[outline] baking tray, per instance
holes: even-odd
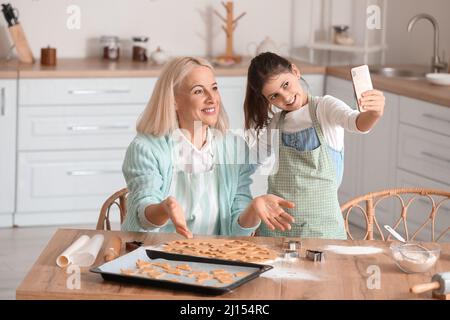
[[[159,287],[167,289],[182,290],[211,295],[218,295],[226,293],[256,278],[261,274],[273,268],[271,265],[267,265],[211,258],[169,253],[156,250],[147,250],[143,246],[123,256],[99,266],[90,269],[91,272],[101,274],[104,280],[117,281]],[[223,269],[231,273],[242,272],[246,272],[249,274],[236,278],[231,284],[223,284],[215,279],[207,280],[202,284],[198,284],[194,278],[189,278],[186,276],[187,272],[182,275],[165,275],[163,279],[154,279],[136,275],[128,275],[121,273],[121,269],[136,269],[136,261],[139,259],[150,262],[159,262],[168,263],[174,266],[178,263],[188,264],[194,271],[209,271],[217,269]],[[183,282],[177,282],[171,281],[168,279],[176,279]]]

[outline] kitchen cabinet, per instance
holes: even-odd
[[[125,186],[121,168],[126,148],[135,135],[136,121],[148,102],[156,81],[155,77],[149,78],[67,78],[19,79],[17,163],[17,199],[15,217],[15,222],[18,226],[87,223],[96,222],[100,208],[106,198],[115,191]],[[246,76],[219,76],[217,80],[223,103],[229,117],[231,129],[244,129],[243,103],[245,98]],[[312,94],[319,95],[323,94],[324,76],[319,74],[304,75]],[[266,193],[267,177],[255,177],[255,182],[252,187],[257,194]],[[15,127],[13,127],[8,142],[15,141]],[[14,211],[14,195],[8,197],[11,201],[10,214]],[[15,155],[15,144],[9,144],[13,150],[11,154]],[[8,164],[7,168],[12,168],[15,162],[13,157],[13,164]],[[10,122],[15,126],[16,119],[12,118]],[[11,179],[12,184],[15,180],[14,173]],[[9,113],[15,117],[16,111]],[[14,186],[7,190],[14,190]]]
[[[15,215],[15,223],[20,226],[35,225],[86,223],[95,223],[104,200],[112,193],[125,186],[121,168],[126,148],[136,134],[135,128],[137,119],[148,101],[157,78],[69,78],[67,79],[21,79],[19,83],[18,141],[17,208]]]
[[[400,97],[399,101],[400,115],[398,130],[398,146],[397,155],[398,159],[397,182],[398,187],[412,187],[431,188],[450,191],[450,108],[406,97]],[[424,196],[413,203],[408,211],[408,216],[410,221],[409,226],[411,230],[415,231],[431,212],[431,204]],[[448,201],[441,206],[436,219],[436,231],[437,235],[450,226],[450,202]],[[430,240],[429,232],[420,232],[418,240]],[[442,241],[450,241],[450,234],[447,234]]]
[[[386,103],[384,115],[370,133],[363,135],[345,134],[345,161],[344,178],[339,191],[339,199],[342,204],[360,195],[385,189],[406,187],[425,188],[435,188],[450,191],[450,108],[390,93],[385,91]],[[326,86],[325,93],[335,96],[355,108],[356,104],[353,95],[352,82],[329,76],[326,80]],[[392,224],[398,217],[400,210],[398,200],[391,199],[380,202],[377,208],[377,217],[380,224]],[[423,216],[429,214],[429,205],[422,199],[411,206],[409,228],[415,230],[419,225],[419,221],[424,222]],[[439,230],[450,225],[450,204],[443,207],[444,214],[440,215],[435,229]],[[353,215],[350,221],[358,226],[365,227],[365,221],[357,215]],[[426,230],[419,239],[430,239],[429,234]]]
[[[0,161],[0,227],[11,227],[13,222],[13,213],[15,209],[15,190],[16,156],[16,131],[17,103],[16,99],[17,93],[17,79],[0,79],[0,151],[1,149]]]
[[[362,154],[363,148],[363,139],[366,138],[362,135],[345,132],[344,141],[344,171],[343,180],[338,191],[339,199],[340,203],[342,204],[355,197],[356,195],[361,194],[362,186],[361,179],[363,167],[362,164],[363,158]],[[353,88],[351,82],[334,77],[328,76],[326,80],[325,94],[333,96],[341,100],[354,109],[356,109],[356,103],[354,97]]]

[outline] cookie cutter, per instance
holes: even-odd
[[[300,248],[301,250],[301,243],[300,241],[290,240],[285,245],[287,248],[284,249],[284,257],[287,258],[296,258],[300,256],[299,253]]]
[[[306,250],[306,258],[314,262],[322,262],[324,259],[324,252],[315,250]]]

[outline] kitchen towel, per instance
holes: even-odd
[[[86,267],[90,266],[94,263],[99,252],[102,246],[104,240],[104,236],[100,234],[91,237],[84,235],[79,238],[71,245],[57,258],[56,262],[59,267],[65,267],[71,264],[77,265],[81,267]]]

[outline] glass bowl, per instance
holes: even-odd
[[[434,266],[439,258],[441,249],[438,243],[433,243],[407,242],[406,243],[398,242],[393,242],[390,246],[392,256],[398,267],[403,271],[407,273],[417,273],[426,272]]]

